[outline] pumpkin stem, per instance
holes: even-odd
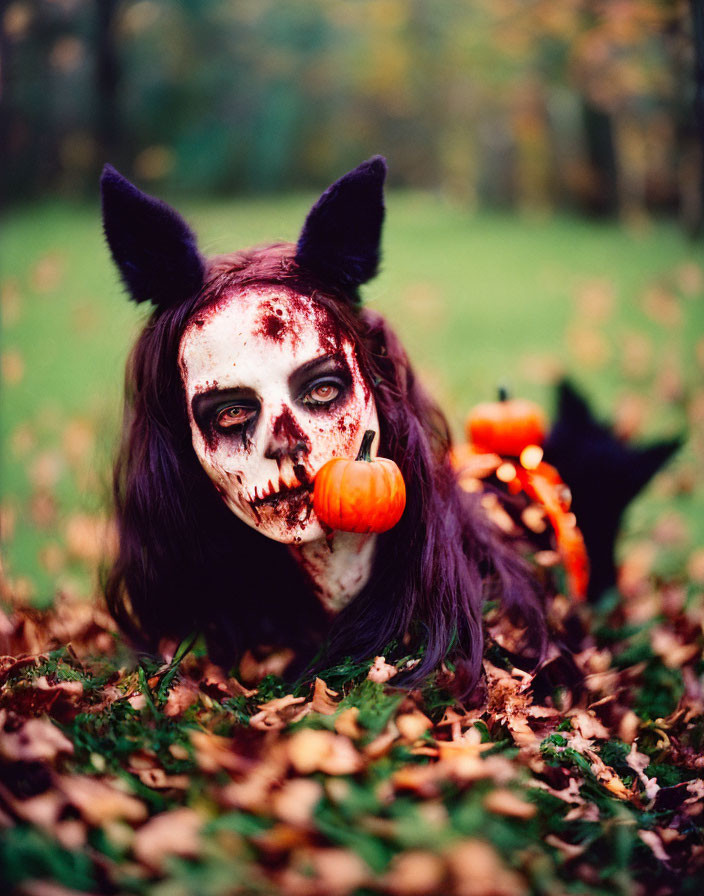
[[[498,388],[498,400],[503,403],[509,399],[509,394],[508,390],[505,385],[500,385]]]
[[[371,461],[370,449],[376,432],[372,430],[366,430],[356,459],[358,461],[363,460],[369,462]]]

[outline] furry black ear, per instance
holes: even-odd
[[[195,236],[181,216],[167,204],[140,191],[110,165],[105,165],[101,179],[102,210],[104,231],[114,261],[132,299],[138,303],[150,301],[161,308],[178,304],[197,292],[203,284],[205,264],[197,248]]]
[[[358,302],[357,288],[375,276],[379,265],[381,232],[384,216],[383,186],[386,174],[386,162],[382,156],[374,156],[340,178],[323,193],[308,214],[297,244],[296,261],[303,267],[320,276],[323,280],[342,287],[354,300]]]
[[[572,492],[572,506],[585,540],[591,568],[588,597],[594,600],[616,583],[614,548],[623,514],[628,505],[683,443],[680,437],[643,445],[633,445],[618,438],[610,427],[596,419],[585,399],[568,380],[563,380],[558,387],[558,414],[544,447],[546,460],[555,466]]]

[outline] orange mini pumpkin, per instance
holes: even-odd
[[[405,508],[406,496],[405,484],[400,470],[394,461],[386,458],[371,459],[370,450],[375,433],[370,430],[365,432],[357,459],[334,458],[323,465],[316,475],[314,486],[314,509],[320,522],[336,530],[363,533],[380,533],[392,528],[400,519]]]
[[[498,401],[480,403],[470,413],[466,422],[466,430],[467,438],[477,451],[505,456],[519,456],[525,447],[532,444],[542,445],[545,437],[547,422],[544,412],[536,403],[523,399],[509,399],[505,391],[501,388]]]

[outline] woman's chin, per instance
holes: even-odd
[[[283,544],[298,545],[318,540],[325,537],[326,533],[316,516],[311,500],[301,501],[282,500],[273,504],[264,502],[258,506],[249,506],[246,513],[242,513],[240,509],[231,508],[240,519],[265,537]]]

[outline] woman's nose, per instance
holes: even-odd
[[[311,449],[310,441],[306,435],[299,426],[289,408],[284,407],[277,417],[272,421],[270,434],[265,449],[265,457],[269,459],[280,460],[286,457],[294,458],[301,454],[308,454]]]

